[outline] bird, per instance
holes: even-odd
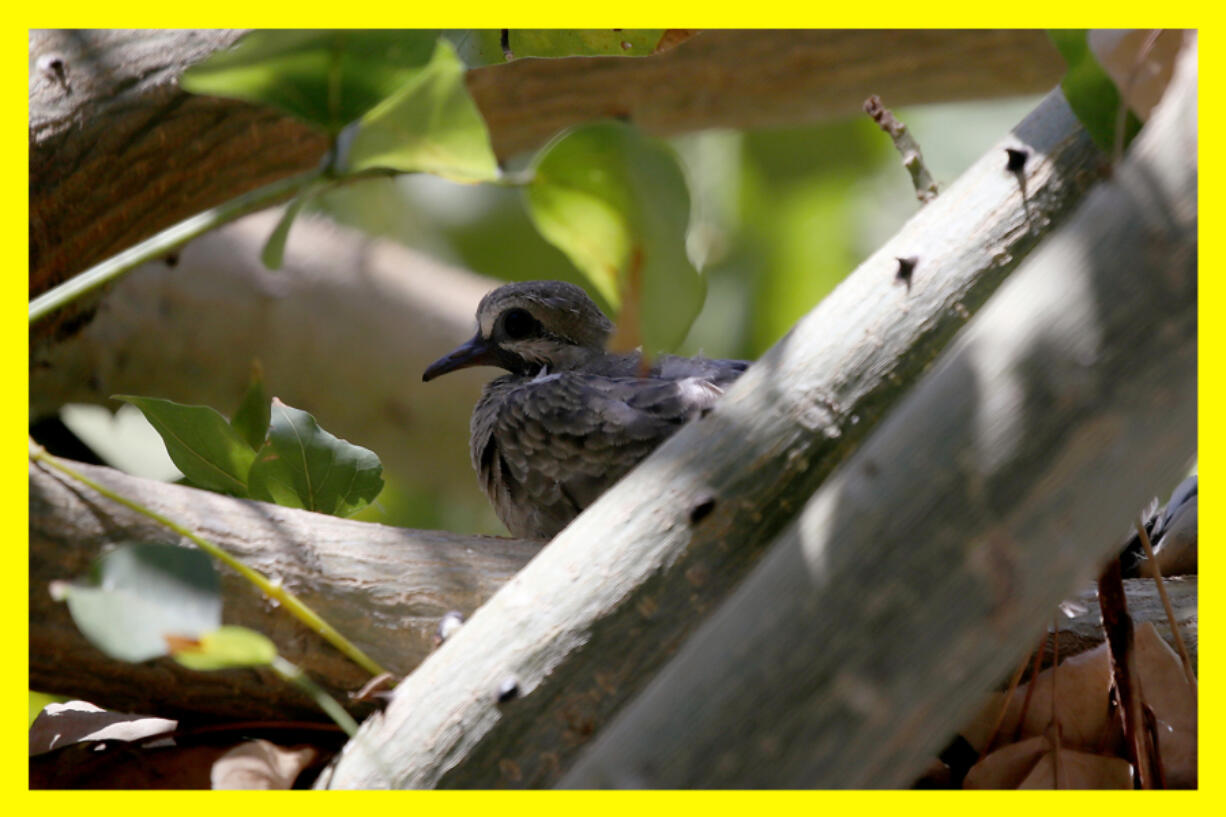
[[[605,349],[615,326],[580,286],[560,281],[528,281],[503,285],[484,295],[476,310],[477,330],[472,338],[430,365],[423,373],[423,382],[465,367],[489,365],[508,371],[486,384],[470,419],[470,457],[482,489],[513,537],[550,540],[610,487],[687,422],[707,414],[721,395],[749,366],[749,361],[660,355],[644,370],[642,352],[614,353]]]

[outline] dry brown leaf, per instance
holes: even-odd
[[[1095,57],[1115,83],[1130,106],[1142,121],[1147,120],[1151,111],[1160,99],[1172,75],[1176,56],[1183,44],[1185,32],[1174,30],[1163,31],[1154,38],[1148,50],[1142,53],[1154,32],[1147,30],[1092,30],[1088,36],[1088,44]]]
[[[687,40],[692,36],[700,31],[699,29],[669,29],[665,31],[652,54],[658,54],[669,50]]]
[[[1097,750],[1103,745],[1109,730],[1108,697],[1111,680],[1109,652],[1104,644],[1067,659],[1060,664],[1057,683],[1058,711],[1064,745]],[[1020,737],[1043,735],[1051,719],[1051,668],[1039,673]],[[971,724],[960,732],[976,750],[982,752],[1003,700],[1003,693],[994,693]],[[1015,734],[1019,717],[1027,691],[1027,684],[1022,684],[1013,694],[997,737],[997,745]]]
[[[284,748],[265,740],[257,739],[235,746],[214,762],[211,772],[212,789],[290,789],[298,775],[315,757],[315,749],[306,746],[290,749]]]
[[[1131,764],[1121,758],[1086,753],[1061,746],[1059,754],[1059,789],[1133,789]],[[1018,787],[1022,789],[1055,789],[1055,752],[1047,751],[1039,760]]]
[[[985,756],[969,770],[964,780],[963,787],[969,789],[1014,789],[1024,780],[1042,756],[1050,750],[1047,739],[1042,736],[1036,736],[1004,747]]]
[[[133,741],[172,731],[177,727],[177,721],[149,716],[109,711],[80,700],[48,704],[36,718],[29,731],[29,754],[33,755],[61,748],[74,742],[114,740]]]
[[[1189,685],[1179,658],[1158,634],[1152,623],[1146,622],[1137,629],[1135,637],[1135,651],[1143,700],[1153,711],[1156,719],[1159,751],[1168,788],[1195,788],[1197,784],[1198,727],[1197,718],[1197,694]]]

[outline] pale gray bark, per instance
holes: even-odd
[[[179,253],[174,267],[155,261],[135,270],[111,288],[92,321],[73,336],[40,353],[30,373],[31,413],[37,415],[69,402],[103,403],[113,394],[150,394],[187,403],[211,405],[228,416],[237,405],[247,385],[253,360],[261,362],[269,391],[291,405],[312,412],[327,430],[377,452],[402,489],[424,496],[453,496],[452,514],[467,512],[490,519],[488,526],[454,521],[458,529],[497,529],[467,458],[467,415],[457,415],[456,407],[474,405],[489,371],[472,370],[422,386],[421,374],[429,363],[473,333],[475,305],[497,283],[387,241],[316,218],[301,217],[292,229],[282,270],[266,270],[258,256],[279,214],[268,212],[254,215],[193,241]]]
[[[1176,81],[1123,164],[997,294],[957,342],[864,446],[818,492],[773,548],[770,556],[599,738],[561,782],[563,786],[892,788],[907,786],[975,708],[978,694],[1000,680],[1034,641],[1036,624],[1054,615],[1055,604],[1094,574],[1119,545],[1120,530],[1155,492],[1177,483],[1197,449],[1197,69],[1194,43],[1181,59]]]
[[[111,469],[72,464],[89,477],[203,533],[253,567],[279,579],[376,660],[400,675],[408,673],[434,648],[437,620],[450,609],[470,614],[539,551],[539,543],[487,537],[467,537],[365,524],[239,500],[193,489],[127,476]],[[30,465],[30,683],[33,688],[83,698],[117,711],[155,712],[189,718],[322,718],[314,704],[272,674],[241,671],[214,673],[190,672],[170,661],[129,664],[108,660],[88,644],[71,622],[63,604],[53,602],[46,590],[50,581],[80,578],[94,558],[109,548],[137,541],[190,545],[156,523],[104,499],[47,468]],[[226,621],[250,627],[274,638],[283,654],[342,699],[367,680],[363,672],[282,611],[267,604],[249,584],[223,568],[223,608]],[[1093,588],[1079,595],[1084,610],[1061,626],[1059,653],[1064,657],[1094,647],[1103,640]],[[1133,622],[1153,621],[1164,639],[1173,640],[1151,579],[1124,581]],[[1196,577],[1167,579],[1184,640],[1197,660]],[[356,714],[368,713],[369,707],[350,704]]]
[[[625,702],[642,689],[667,658],[750,570],[814,491],[907,389],[1026,252],[1074,207],[1101,161],[1057,92],[860,267],[737,382],[706,418],[687,426],[590,508],[477,613],[454,640],[432,655],[398,688],[387,711],[366,721],[359,739],[380,757],[390,776],[368,764],[365,752],[346,752],[322,784],[338,787],[547,785],[555,782],[581,748]],[[1005,171],[1004,145],[1028,147],[1032,154],[1026,169],[1025,201],[1017,178]],[[898,257],[918,257],[910,288],[894,284]],[[513,682],[519,699],[499,705],[498,690]]]
[[[393,673],[406,674],[430,652],[439,618],[451,609],[470,615],[541,548],[538,542],[401,529],[237,499],[205,491],[128,476],[114,470],[73,463],[73,467],[107,487],[185,525],[289,589],[372,658]],[[168,659],[133,665],[108,659],[85,640],[72,622],[65,604],[52,601],[47,587],[50,581],[79,579],[104,549],[138,541],[194,546],[162,526],[33,461],[30,465],[29,686],[34,689],[82,698],[105,708],[175,717],[250,719],[323,718],[316,705],[273,673],[248,670],[193,672]],[[302,668],[344,703],[370,676],[283,610],[272,607],[254,587],[228,569],[222,569],[223,614],[225,622],[251,627],[273,639],[282,655]]]

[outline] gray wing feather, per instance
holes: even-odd
[[[500,517],[516,535],[541,537],[553,535],[682,425],[708,411],[724,390],[711,378],[692,373],[679,379],[616,377],[569,371],[528,379],[503,377],[488,386],[473,415],[472,456],[475,468]],[[725,384],[731,382],[741,371],[719,371]]]

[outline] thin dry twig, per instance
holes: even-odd
[[[1059,662],[1058,638],[1059,634],[1059,612],[1053,618],[1051,684],[1051,716],[1048,739],[1053,751],[1053,788],[1061,789],[1060,771],[1061,765],[1061,728],[1058,716],[1057,703],[1057,673]]]
[[[1171,629],[1173,637],[1188,683],[1195,694],[1197,688],[1197,680],[1170,601],[1162,577],[1149,536],[1145,529],[1142,518],[1138,518],[1136,522],[1136,529],[1146,555],[1153,572],[1154,581]]]
[[[918,144],[906,128],[883,103],[879,96],[873,95],[864,102],[863,109],[892,140],[902,159],[910,175],[917,197],[921,203],[927,203],[938,196],[938,186],[924,163],[921,150]]]
[[[1035,681],[1040,670],[1044,643],[1045,639],[1040,641],[1034,655],[1031,674],[1026,693],[1019,713],[1018,720],[1013,737],[1013,742],[1020,740],[1024,722],[1036,685]]]
[[[981,752],[981,757],[986,757],[990,752],[1001,728],[1011,699],[1030,660],[1030,656],[1025,656],[1019,664],[1010,681],[995,721]]]

